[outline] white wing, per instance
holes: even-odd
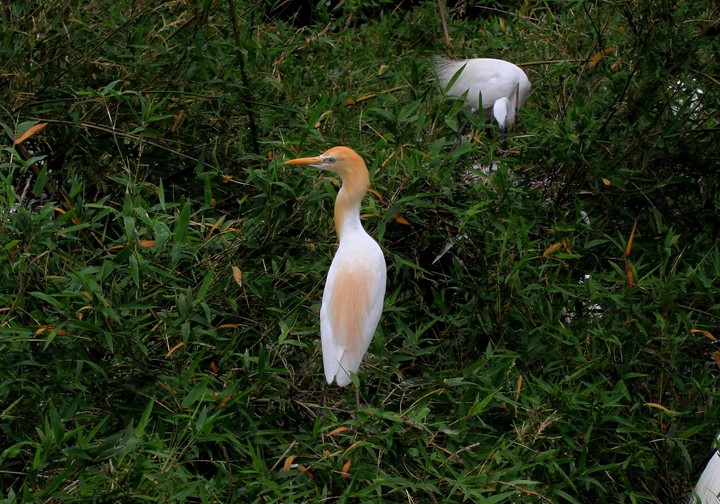
[[[434,63],[440,84],[446,88],[449,83],[459,70],[463,70],[448,91],[450,95],[461,96],[467,91],[467,101],[475,111],[482,108],[484,117],[487,121],[491,120],[493,107],[499,99],[505,98],[509,99],[507,127],[514,123],[514,113],[516,109],[523,105],[530,91],[530,83],[525,73],[517,66],[507,61],[488,58],[479,58],[459,61],[436,58]]]
[[[320,317],[323,360],[326,380],[331,383],[335,380],[339,386],[347,386],[351,381],[348,371],[357,373],[362,359],[370,344],[382,312],[386,281],[386,269],[385,260],[379,245],[361,229],[351,235],[344,236],[331,265],[324,291]]]
[[[699,498],[701,503],[706,504],[720,502],[720,472],[720,455],[716,449],[709,459],[706,466],[697,483],[694,490],[694,494]],[[694,503],[694,500],[689,501]]]

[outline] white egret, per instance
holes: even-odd
[[[362,227],[359,214],[361,202],[369,187],[369,174],[364,161],[356,152],[346,147],[334,147],[319,156],[289,160],[286,164],[312,166],[330,171],[340,176],[343,184],[335,200],[334,218],[339,245],[329,270],[324,290],[320,314],[322,351],[325,376],[328,383],[336,382],[338,386],[343,387],[351,383],[350,372],[357,373],[362,359],[368,348],[381,316],[386,283],[386,266],[384,256],[378,244]]]
[[[449,95],[461,97],[467,92],[465,98],[473,113],[482,110],[485,121],[491,122],[494,117],[502,134],[515,123],[517,110],[525,103],[531,88],[531,84],[525,72],[517,66],[507,61],[489,58],[479,58],[464,60],[452,60],[436,57],[433,63],[440,83]],[[456,75],[453,84],[446,89]]]
[[[688,499],[688,503],[700,502],[701,504],[720,503],[720,454],[716,448],[714,448],[708,457],[706,465],[694,489],[693,496]],[[716,443],[720,443],[720,435],[716,441]]]

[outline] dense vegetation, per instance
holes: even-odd
[[[720,10],[709,1],[451,2],[447,7],[449,42],[446,46],[437,2],[351,1],[296,5],[281,0],[169,2],[98,0],[83,2],[4,1],[0,10],[0,498],[5,502],[115,501],[190,502],[674,502],[687,494],[718,426],[720,215],[718,107]],[[336,246],[331,213],[338,182],[320,171],[283,166],[288,157],[318,154],[337,144],[350,146],[366,158],[374,186],[363,207],[364,224],[387,254],[388,286],[384,315],[359,375],[360,409],[353,389],[325,386],[318,337],[318,313],[324,278]],[[430,57],[445,52],[457,57],[495,56],[523,64],[534,91],[506,140],[440,91],[431,76]],[[458,117],[473,122],[474,136],[455,147]]]

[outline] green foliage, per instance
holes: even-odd
[[[679,500],[693,488],[694,472],[717,431],[718,279],[720,275],[718,162],[717,12],[699,2],[527,2],[504,6],[458,2],[447,12],[453,52],[459,57],[499,57],[525,64],[534,90],[507,139],[483,133],[482,119],[466,113],[459,100],[443,97],[433,80],[428,58],[444,51],[437,3],[347,2],[289,11],[286,2],[118,2],[9,2],[0,7],[0,138],[0,498],[4,502],[64,500],[196,502],[631,502]],[[389,278],[384,315],[359,374],[360,409],[351,390],[324,386],[317,318],[323,283],[335,246],[331,209],[338,182],[317,171],[283,166],[286,157],[320,153],[339,143],[352,147],[367,159],[373,187],[363,206],[364,224],[386,252]],[[476,136],[455,146],[458,118],[471,121]]]

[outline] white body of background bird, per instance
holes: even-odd
[[[716,504],[720,503],[720,454],[717,449],[714,449],[708,458],[707,463],[694,489],[693,496],[687,499],[687,504],[693,504],[696,502],[703,504]],[[716,442],[720,444],[720,434]]]
[[[434,61],[434,67],[441,85],[449,95],[461,97],[467,92],[465,98],[473,113],[482,110],[485,121],[490,122],[494,119],[503,133],[515,123],[517,110],[524,104],[530,92],[531,84],[525,72],[517,66],[504,60],[485,58],[479,58],[463,60],[453,60],[437,57]],[[461,72],[448,89],[449,84],[457,73]]]

